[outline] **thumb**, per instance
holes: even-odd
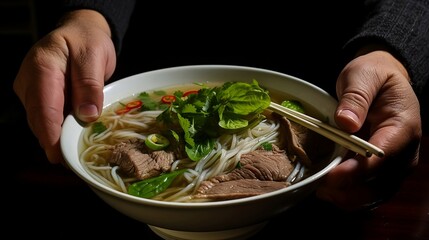
[[[352,133],[356,132],[361,128],[366,117],[369,106],[360,98],[359,94],[353,93],[347,93],[347,94],[339,96],[339,103],[336,110],[335,115],[335,120],[338,126],[342,129],[348,132]]]
[[[340,128],[348,132],[353,133],[357,132],[363,125],[367,116],[370,106],[382,84],[373,81],[379,78],[369,76],[360,71],[352,66],[347,66],[339,76],[336,87],[338,101],[338,105],[335,114],[335,121]]]
[[[84,60],[80,59],[80,61],[72,61],[71,83],[72,85],[72,104],[75,115],[80,120],[84,122],[91,122],[97,120],[101,113],[103,105],[104,96],[103,91],[104,83],[113,73],[116,62],[116,57],[112,49],[113,53],[109,54],[107,49],[100,49],[98,52],[93,49],[95,52],[88,53],[82,52],[76,56],[85,56]]]

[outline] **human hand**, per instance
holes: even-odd
[[[76,117],[83,122],[92,122],[98,118],[102,110],[104,82],[112,76],[116,63],[116,55],[109,26],[103,16],[97,12],[90,10],[77,10],[67,14],[57,28],[41,39],[30,49],[23,61],[15,79],[13,87],[15,92],[24,106],[29,126],[44,150],[48,159],[52,163],[61,163],[63,159],[60,148],[60,141],[61,129],[65,114],[72,109]]]
[[[410,84],[408,73],[402,64],[389,53],[383,50],[376,50],[361,55],[350,62],[340,74],[337,80],[337,94],[339,102],[335,116],[336,124],[344,130],[351,133],[355,133],[385,151],[385,157],[381,158],[374,155],[368,158],[357,155],[352,155],[327,174],[317,192],[318,197],[326,200],[346,210],[356,210],[375,205],[392,195],[400,184],[401,180],[418,161],[418,149],[422,132],[421,127],[420,106],[417,98]]]

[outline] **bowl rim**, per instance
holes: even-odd
[[[72,125],[78,124],[83,128],[82,124],[77,121],[73,114],[67,115],[63,124],[60,142],[63,156],[68,167],[91,187],[115,197],[127,200],[131,202],[159,207],[182,208],[203,208],[236,205],[260,200],[272,197],[286,192],[293,191],[298,188],[322,177],[341,162],[345,154],[345,150],[340,146],[339,154],[327,165],[312,175],[288,187],[260,195],[237,199],[207,202],[194,202],[190,203],[184,202],[169,202],[142,198],[118,191],[108,187],[100,183],[94,179],[87,173],[82,173],[72,165],[65,151],[68,147],[65,139],[68,135],[66,130]],[[199,65],[187,65],[163,68],[139,73],[122,78],[110,83],[106,84],[103,89],[103,93],[106,93],[109,89],[139,76],[144,75],[162,73],[181,70],[211,69],[248,70],[272,74],[299,82],[312,88],[325,95],[333,102],[338,102],[331,95],[321,88],[311,83],[294,76],[279,72],[267,69],[254,67],[235,65],[209,64],[203,64]],[[81,165],[79,159],[77,164]],[[103,108],[107,105],[103,104]]]

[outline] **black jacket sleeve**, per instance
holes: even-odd
[[[353,55],[357,49],[368,43],[381,43],[392,49],[394,55],[402,62],[409,72],[413,85],[413,87],[417,94],[420,94],[425,84],[427,84],[429,76],[429,0],[368,0],[366,4],[368,14],[362,28],[359,33],[355,36],[346,44],[345,49],[349,56]]]
[[[117,54],[119,54],[122,46],[122,42],[125,34],[127,30],[131,16],[134,10],[135,0],[64,0],[64,11],[69,11],[79,9],[90,9],[95,10],[99,12],[105,17],[109,24],[111,29],[112,35],[112,39],[114,43]]]

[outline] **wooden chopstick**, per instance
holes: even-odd
[[[269,109],[281,115],[286,117],[291,120],[318,133],[347,148],[357,153],[366,157],[370,157],[373,153],[379,157],[384,157],[384,151],[372,144],[354,135],[345,132],[321,121],[317,119],[307,115],[290,109],[273,102],[270,103]]]

